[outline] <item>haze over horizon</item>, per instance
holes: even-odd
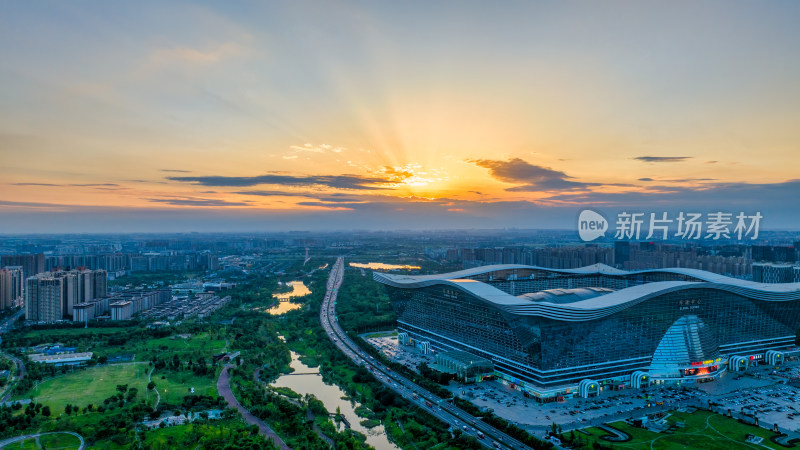
[[[800,3],[785,1],[765,3],[706,2],[678,7],[671,3],[520,3],[499,7],[478,2],[407,3],[297,2],[219,4],[189,2],[118,4],[83,2],[0,3],[0,233],[188,231],[233,231],[307,229],[573,228],[579,210],[696,211],[762,212],[762,229],[799,229],[800,150]]]

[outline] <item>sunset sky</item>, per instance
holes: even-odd
[[[0,232],[169,231],[393,228],[571,228],[580,209],[763,211],[764,227],[800,229],[800,2],[413,2],[75,2],[0,2]]]

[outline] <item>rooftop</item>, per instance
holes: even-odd
[[[518,298],[535,302],[566,303],[571,303],[592,298],[613,292],[613,289],[598,287],[586,287],[582,288],[562,289],[552,289],[519,295]]]
[[[768,284],[732,278],[698,269],[673,268],[633,271],[625,271],[598,264],[575,269],[551,269],[534,266],[504,264],[479,267],[445,274],[427,275],[398,275],[373,272],[374,279],[389,286],[412,289],[438,285],[449,285],[490,303],[510,314],[546,317],[558,320],[581,321],[598,319],[623,310],[654,297],[681,290],[711,289],[725,291],[755,300],[776,302],[800,300],[800,283]],[[488,283],[469,278],[485,274],[490,276],[492,272],[506,272],[515,270],[528,271],[539,271],[577,276],[592,275],[604,275],[610,277],[623,277],[643,275],[674,274],[686,276],[693,281],[655,281],[632,286],[614,291],[606,290],[595,291],[602,288],[556,289],[523,295],[516,297]]]

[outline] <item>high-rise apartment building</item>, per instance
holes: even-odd
[[[63,309],[65,293],[65,277],[55,277],[41,274],[38,276],[31,277],[26,280],[26,298],[25,302],[26,310],[26,320],[38,322],[54,322],[63,319],[64,313]]]
[[[17,266],[13,266],[0,269],[0,310],[2,310],[22,305],[22,294],[23,290],[22,277],[22,268]]]
[[[51,322],[65,319],[74,315],[74,305],[85,303],[103,297],[107,295],[106,274],[105,270],[77,270],[66,272],[43,272],[26,280],[26,320],[42,322]]]
[[[9,308],[12,306],[11,303],[12,275],[10,271],[4,269],[0,269],[0,310],[4,310]]]
[[[0,256],[0,266],[21,266],[22,268],[24,278],[34,276],[45,271],[45,258],[44,254],[19,254],[17,255],[4,255]]]

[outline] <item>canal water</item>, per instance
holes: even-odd
[[[312,394],[323,402],[328,412],[335,413],[338,407],[349,423],[352,429],[363,434],[367,437],[367,443],[379,450],[399,449],[389,441],[382,425],[369,429],[360,424],[361,419],[354,411],[360,404],[341,399],[347,394],[335,385],[328,385],[324,383],[318,368],[312,368],[301,362],[295,352],[291,352],[292,361],[290,365],[294,370],[293,374],[280,376],[272,385],[276,387],[286,387],[301,395]],[[341,423],[340,430],[345,426]]]

